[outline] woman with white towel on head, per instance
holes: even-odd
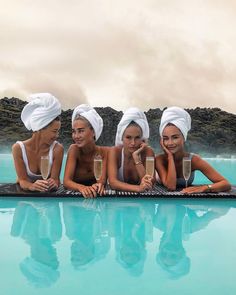
[[[160,177],[161,183],[169,190],[173,191],[181,187],[183,188],[182,193],[188,193],[217,192],[230,190],[231,186],[227,180],[198,155],[187,152],[184,148],[184,144],[187,138],[188,131],[191,129],[191,117],[184,109],[177,107],[168,107],[163,113],[161,119],[159,130],[161,138],[160,143],[164,153],[156,156],[155,162],[157,171]],[[196,186],[190,186],[194,179],[194,172],[197,170],[201,171],[212,183],[211,184]],[[191,169],[189,178],[186,186],[186,181],[183,174],[183,158],[191,162]]]
[[[149,128],[147,119],[144,113],[137,108],[133,107],[128,109],[123,115],[117,127],[115,146],[110,149],[108,161],[108,177],[111,188],[118,190],[141,192],[152,188],[153,175],[146,175],[145,164],[147,155],[154,157],[154,153],[152,149],[146,145],[149,137]]]
[[[27,129],[32,131],[32,137],[24,141],[18,141],[13,145],[12,150],[17,176],[18,177],[17,181],[20,185],[22,189],[32,191],[41,191],[43,192],[57,189],[60,183],[59,179],[64,150],[62,145],[57,142],[58,135],[61,124],[60,119],[61,109],[61,105],[56,97],[48,93],[37,93],[39,94],[34,94],[29,97],[30,102],[23,108],[21,115],[21,119]],[[49,172],[48,179],[43,180],[41,173],[41,156],[48,156],[49,160]]]
[[[107,157],[107,147],[96,146],[96,142],[99,138],[102,132],[103,126],[103,121],[102,119],[95,109],[83,103],[75,108],[72,115],[72,137],[75,143],[70,146],[68,152],[63,184],[68,189],[81,192],[84,197],[88,198],[96,197],[98,193],[100,195],[104,194],[104,189],[107,177],[106,175]],[[100,178],[96,181],[94,171],[94,158],[99,158],[102,162],[102,172]]]

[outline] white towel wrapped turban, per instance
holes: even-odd
[[[30,102],[23,108],[21,115],[21,119],[28,130],[37,131],[43,128],[53,121],[55,118],[61,114],[61,105],[56,97],[48,93],[37,93],[39,94],[34,94],[29,96],[29,98]]]
[[[177,127],[181,131],[186,141],[188,132],[191,128],[191,118],[189,114],[183,109],[179,107],[169,107],[164,111],[162,115],[159,129],[160,135],[162,138],[163,131],[167,124],[171,123]]]
[[[145,114],[137,108],[136,107],[132,107],[125,111],[117,127],[117,131],[116,136],[115,145],[121,145],[124,143],[123,142],[122,138],[125,130],[129,124],[133,121],[140,126],[140,127],[142,131],[142,139],[146,140],[147,139],[149,138],[149,127],[147,119]]]
[[[79,115],[87,119],[93,128],[94,130],[96,141],[98,140],[102,132],[103,126],[103,120],[99,114],[97,113],[95,109],[86,104],[81,104],[74,109],[72,116],[72,125],[77,115]]]

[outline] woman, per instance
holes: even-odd
[[[96,197],[97,193],[101,195],[104,194],[104,187],[106,183],[106,173],[107,151],[106,147],[97,146],[96,143],[102,132],[103,126],[103,121],[99,114],[94,109],[87,105],[83,104],[75,108],[72,115],[72,137],[75,143],[71,145],[68,151],[67,159],[64,177],[64,185],[67,189],[74,190],[81,192],[84,197]],[[94,158],[96,157],[102,161],[102,173],[98,180],[96,181],[94,173]]]
[[[48,93],[40,93],[29,96],[30,101],[23,109],[21,115],[21,119],[27,129],[33,131],[32,137],[24,141],[18,141],[13,145],[12,150],[16,172],[18,177],[17,181],[22,189],[32,191],[38,191],[45,192],[45,191],[57,189],[60,183],[59,177],[60,173],[63,156],[63,146],[57,142],[58,135],[61,124],[60,122],[61,106],[57,98]],[[41,170],[41,157],[48,155],[49,159],[49,169],[50,167],[49,177],[46,181],[42,179]]]
[[[153,150],[147,146],[146,141],[149,136],[149,126],[145,114],[137,108],[129,108],[124,114],[117,128],[116,139],[116,146],[109,151],[108,172],[109,181],[110,185],[113,189],[120,190],[137,192],[141,192],[152,188],[152,183],[153,175],[146,176],[145,164],[147,156],[154,156]]]
[[[194,179],[194,174],[195,170],[201,171],[213,184],[197,186],[191,186],[183,189],[182,192],[187,193],[217,192],[230,190],[231,187],[228,181],[222,176],[198,155],[186,152],[184,148],[184,144],[187,138],[187,134],[191,127],[191,117],[185,110],[178,107],[170,107],[163,112],[159,129],[161,138],[160,144],[165,154],[158,154],[155,161],[157,170],[159,174],[162,184],[167,187],[168,190],[174,191],[178,187],[185,187],[185,180],[183,176],[183,158],[186,157],[191,161],[191,173],[187,185],[191,185]]]

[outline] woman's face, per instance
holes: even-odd
[[[132,153],[138,149],[143,141],[142,138],[142,131],[140,127],[138,126],[132,125],[130,126],[129,126],[125,129],[122,140],[123,140],[123,144],[125,149],[127,149]]]
[[[58,120],[54,120],[51,124],[47,125],[49,126],[41,130],[40,131],[41,135],[44,141],[50,145],[57,139],[59,135],[59,131],[61,126],[61,122]]]
[[[93,143],[94,143],[95,140],[94,139],[95,135],[93,130],[91,128],[86,121],[78,119],[73,122],[72,133],[72,138],[75,143],[76,144],[80,147],[82,147],[88,144]]]
[[[163,131],[162,137],[164,146],[173,154],[174,154],[179,151],[182,151],[184,147],[184,138],[181,132],[176,126],[172,125],[168,126],[166,126]]]

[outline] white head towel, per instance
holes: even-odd
[[[87,119],[93,128],[94,129],[96,141],[98,140],[102,132],[103,126],[103,120],[99,114],[97,113],[95,109],[86,104],[81,104],[74,109],[72,116],[72,125],[77,115],[79,115]]]
[[[123,134],[128,125],[133,121],[140,126],[140,127],[142,131],[142,139],[146,140],[147,139],[149,138],[149,127],[147,119],[145,114],[137,108],[136,107],[132,107],[132,108],[127,109],[123,115],[117,127],[116,139],[115,140],[115,146],[124,144],[122,140]]]
[[[179,107],[169,107],[164,111],[162,115],[159,130],[161,138],[162,136],[163,131],[167,124],[171,123],[175,125],[181,131],[186,141],[188,132],[191,128],[191,118],[188,112],[187,112],[183,109]]]
[[[58,116],[61,114],[61,105],[56,97],[48,93],[37,93],[39,94],[34,94],[29,96],[29,98],[27,98],[31,101],[23,108],[21,115],[21,119],[28,130],[37,131],[43,128],[49,124],[51,122]]]

